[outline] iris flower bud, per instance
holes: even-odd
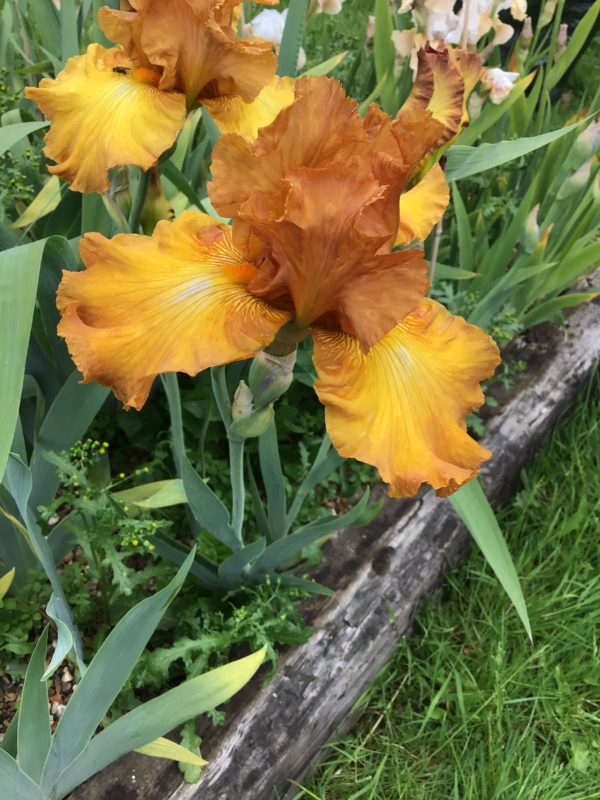
[[[538,221],[539,204],[536,204],[527,217],[526,221],[521,233],[521,243],[526,253],[532,253],[540,240],[540,229]]]
[[[255,409],[252,392],[246,383],[242,379],[235,393],[232,405],[232,422],[229,428],[229,435],[245,439],[259,436],[266,431],[274,416],[273,405],[268,405]]]
[[[249,376],[249,387],[256,407],[261,408],[280,398],[290,386],[293,380],[293,371],[296,359],[296,349],[292,353],[282,356],[277,356],[261,351],[254,358],[250,367]]]
[[[540,28],[544,27],[549,24],[552,20],[554,16],[556,10],[557,4],[557,0],[546,0],[542,10],[538,19],[538,27]]]
[[[600,115],[590,123],[582,133],[578,135],[574,143],[571,154],[570,167],[577,168],[594,155],[598,149],[600,142]]]
[[[564,199],[585,187],[589,180],[591,173],[592,162],[590,158],[578,169],[569,175],[560,188],[557,193],[557,199]]]

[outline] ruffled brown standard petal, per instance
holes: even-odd
[[[369,107],[365,120],[365,129],[379,150],[384,151],[394,158],[400,158],[405,165],[407,177],[412,177],[423,160],[441,145],[453,138],[468,121],[466,100],[479,79],[481,72],[480,58],[477,54],[462,50],[441,48],[435,49],[428,45],[418,52],[419,65],[416,79],[411,93],[393,121],[375,103]]]
[[[443,135],[444,127],[442,123],[434,119],[431,112],[418,108],[408,109],[403,115],[401,119],[393,120],[373,103],[369,108],[364,120],[365,129],[371,139],[373,148],[382,153],[386,153],[391,159],[400,161],[404,166],[401,188],[403,190],[418,166],[426,156],[434,150]]]
[[[467,126],[469,120],[469,116],[467,108],[467,102],[471,94],[484,73],[481,58],[479,54],[468,49],[450,48],[449,53],[451,62],[458,71],[463,79],[464,83],[463,102],[461,122],[461,127]]]
[[[260,266],[248,289],[269,301],[294,310],[298,324],[309,325],[320,319],[359,338],[363,347],[368,347],[418,304],[427,286],[422,253],[390,254],[398,226],[398,198],[410,174],[392,132],[391,141],[396,144],[395,155],[387,151],[383,139],[374,134],[357,113],[357,104],[347,98],[338,82],[327,78],[307,78],[297,81],[294,102],[282,111],[272,124],[260,130],[254,143],[235,135],[223,136],[213,151],[211,200],[221,214],[233,217],[234,243]],[[382,125],[392,126],[391,118],[383,114]]]
[[[85,192],[105,192],[108,188],[108,168],[120,165],[135,164],[146,170],[154,165],[162,153],[172,145],[185,119],[185,97],[180,93],[160,91],[156,86],[159,76],[150,70],[136,69],[124,53],[117,49],[106,49],[98,44],[91,44],[86,54],[70,58],[56,79],[43,78],[39,87],[26,89],[26,93],[50,119],[52,124],[45,141],[45,154],[58,163],[48,169],[70,183],[73,190]]]
[[[166,90],[176,89],[185,93],[189,106],[205,98],[241,96],[247,102],[252,101],[274,76],[277,62],[270,42],[254,37],[239,39],[232,25],[233,8],[240,3],[232,0],[135,0],[131,4],[136,10],[131,12],[102,8],[99,14],[100,25],[108,38],[121,44],[134,63],[162,68],[162,74],[159,88]]]
[[[356,114],[357,104],[346,96],[339,82],[325,78],[301,78],[294,83],[295,98],[293,103],[282,110],[272,124],[262,128],[254,143],[234,133],[220,138],[213,150],[211,167],[212,179],[209,188],[212,203],[222,216],[235,217],[241,205],[255,192],[267,192],[282,195],[288,190],[281,183],[289,171],[299,167],[319,167],[341,165],[367,145],[361,118]]]
[[[334,445],[342,456],[354,458],[377,467],[383,480],[390,484],[390,494],[395,497],[415,495],[423,483],[428,483],[442,496],[447,496],[475,475],[490,453],[467,434],[465,422],[466,415],[482,404],[484,398],[479,383],[490,376],[499,362],[498,348],[487,334],[458,317],[453,317],[438,303],[425,298],[422,304],[365,354],[355,339],[335,331],[316,330],[314,357],[317,374],[316,391],[325,408],[326,427]]]
[[[419,250],[379,254],[390,238],[390,229],[386,214],[388,187],[380,185],[371,172],[362,171],[358,162],[352,169],[338,167],[327,169],[298,168],[290,172],[285,181],[289,188],[282,206],[278,207],[273,194],[256,194],[243,205],[239,213],[251,224],[255,235],[264,243],[265,260],[247,287],[256,295],[285,306],[287,300],[294,309],[297,325],[309,325],[319,320],[359,338],[365,348],[373,344],[416,306],[427,289],[426,265]]]
[[[219,226],[207,215],[190,210],[173,222],[160,221],[151,237],[125,234],[108,239],[96,233],[87,234],[81,241],[81,256],[87,268],[84,272],[64,272],[56,301],[63,317],[57,331],[65,338],[73,359],[87,381],[92,380],[110,386],[127,407],[142,408],[154,378],[159,372],[182,371],[192,375],[206,368],[253,356],[272,341],[277,331],[289,318],[288,314],[272,308],[248,292],[246,285],[256,270],[232,246],[228,226]]]

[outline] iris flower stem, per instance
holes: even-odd
[[[211,368],[211,381],[213,393],[220,416],[226,429],[228,429],[232,422],[231,407],[231,402],[227,388],[225,366]]]
[[[232,490],[232,500],[231,523],[234,533],[239,542],[241,548],[244,546],[242,534],[242,530],[244,518],[245,502],[244,459],[244,440],[237,438],[229,438],[229,445],[230,475]]]
[[[141,173],[131,208],[128,221],[130,230],[133,234],[138,233],[142,213],[151,177],[151,169]]]
[[[433,285],[435,278],[435,273],[439,252],[442,232],[443,230],[443,217],[436,225],[430,265],[429,276],[430,285]]]
[[[472,9],[472,0],[464,0],[463,5],[463,30],[461,35],[460,46],[463,49],[467,47],[470,20]]]
[[[214,396],[218,410],[228,435],[230,471],[230,476],[232,491],[231,525],[240,547],[243,547],[242,529],[244,519],[245,497],[244,466],[244,440],[231,433],[232,416],[231,411],[231,402],[226,382],[226,367],[211,368],[211,382]]]

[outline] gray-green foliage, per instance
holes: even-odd
[[[313,544],[324,540],[334,532],[349,526],[368,522],[378,510],[379,504],[368,505],[368,489],[354,506],[343,514],[319,518],[292,530],[293,525],[307,496],[317,483],[325,480],[339,465],[341,460],[332,449],[330,440],[325,436],[312,464],[288,507],[275,423],[271,418],[258,436],[241,437],[235,428],[234,411],[227,382],[226,368],[212,369],[212,384],[215,402],[227,434],[230,457],[231,507],[227,508],[190,461],[185,446],[180,395],[176,375],[164,375],[163,381],[170,410],[174,461],[190,508],[192,529],[204,529],[226,548],[226,556],[217,562],[200,553],[190,572],[209,588],[231,591],[246,582],[259,583],[281,571],[279,578],[284,585],[296,586],[307,590],[328,593],[323,587],[287,571],[300,557],[303,550]],[[254,471],[243,457],[247,438],[258,438],[259,464],[265,498],[261,496]],[[251,494],[256,528],[260,535],[249,540],[244,537],[246,483]],[[183,556],[181,546],[164,536],[157,540],[158,552],[179,564]],[[260,413],[261,408],[255,408],[250,414]]]
[[[87,667],[83,668],[80,680],[54,732],[50,732],[44,667],[48,628],[44,631],[34,651],[26,674],[19,711],[0,746],[0,776],[3,789],[12,800],[60,800],[98,771],[131,750],[143,748],[178,725],[225,702],[250,679],[263,660],[264,650],[196,677],[141,705],[107,725],[107,714],[174,596],[182,586],[193,558],[192,552],[169,584],[131,609],[115,626]]]

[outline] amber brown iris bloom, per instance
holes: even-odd
[[[99,44],[91,44],[85,54],[71,58],[56,79],[43,78],[39,87],[26,89],[26,95],[35,102],[52,123],[46,139],[45,154],[57,163],[49,169],[71,184],[72,189],[84,192],[105,192],[109,186],[107,171],[112,166],[132,164],[148,169],[173,144],[190,108],[205,102],[232,100],[249,103],[272,81],[277,65],[271,42],[254,37],[243,39],[236,36],[233,23],[234,10],[241,0],[131,0],[132,11],[100,8],[99,22],[106,36],[121,47],[107,49]]]
[[[425,481],[445,496],[473,476],[489,453],[466,434],[465,416],[483,402],[479,382],[491,375],[499,360],[497,348],[489,336],[424,296],[427,289],[426,265],[420,248],[393,250],[402,221],[403,194],[426,155],[456,132],[461,119],[462,91],[455,96],[455,123],[426,109],[430,98],[412,96],[394,121],[373,105],[363,120],[336,80],[306,77],[296,82],[294,101],[252,142],[237,134],[223,135],[213,152],[211,199],[218,212],[233,219],[231,227],[189,210],[173,222],[160,222],[152,237],[121,235],[109,240],[98,234],[87,234],[80,245],[86,271],[65,272],[57,300],[63,316],[59,329],[84,377],[111,386],[127,407],[141,408],[157,373],[178,370],[192,375],[208,367],[250,357],[266,346],[274,353],[289,352],[296,343],[312,333],[317,394],[325,407],[326,428],[339,453],[377,466],[393,497],[414,494]],[[448,65],[447,52],[424,55],[425,73],[435,58]]]

